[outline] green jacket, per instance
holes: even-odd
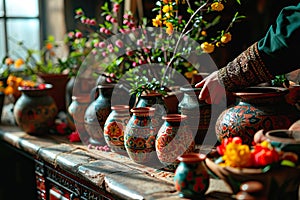
[[[231,62],[230,62],[224,67],[220,69],[218,75],[220,81],[228,91],[234,91],[246,87],[256,85],[263,82],[268,82],[275,77],[274,76],[287,73],[300,68],[300,55],[299,51],[300,43],[300,3],[295,6],[289,6],[282,9],[277,18],[275,23],[271,25],[266,34],[263,38],[256,42],[243,52]]]

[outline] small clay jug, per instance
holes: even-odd
[[[175,172],[174,181],[175,185],[175,189],[179,192],[179,196],[185,198],[200,199],[204,197],[205,193],[209,187],[210,179],[207,169],[205,165],[205,161],[206,155],[198,153],[190,153],[177,157],[180,162]]]

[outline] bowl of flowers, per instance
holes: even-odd
[[[243,143],[240,137],[225,138],[218,147],[217,145],[216,151],[208,156],[205,162],[209,172],[213,176],[221,179],[225,181],[232,191],[235,194],[239,193],[241,185],[246,182],[253,181],[260,182],[263,186],[263,190],[261,195],[269,199],[298,199],[298,194],[300,179],[300,172],[298,155],[293,152],[286,152],[274,146],[267,140],[260,143],[257,143],[250,146]]]

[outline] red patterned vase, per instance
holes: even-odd
[[[195,147],[194,137],[192,132],[185,122],[188,116],[177,114],[169,114],[161,118],[165,120],[159,131],[157,136],[155,145],[158,158],[163,165],[166,170],[174,171],[177,167],[180,162],[176,159],[180,156],[184,154],[193,152]]]
[[[104,138],[107,144],[110,148],[111,150],[115,152],[123,155],[127,155],[127,154],[124,143],[124,132],[126,128],[126,126],[130,118],[129,106],[127,105],[116,105],[111,107],[112,111],[109,115],[105,123],[104,128]]]
[[[202,199],[209,186],[209,180],[210,178],[207,169],[205,165],[205,161],[206,155],[197,153],[188,153],[190,154],[185,154],[177,158],[180,162],[175,172],[174,179],[175,189],[179,192],[179,196],[181,197],[195,199]]]
[[[249,87],[242,91],[233,93],[237,98],[237,103],[222,112],[218,118],[216,124],[216,134],[219,141],[220,141],[224,138],[234,136],[240,136],[244,143],[251,145],[256,132],[262,129],[265,131],[276,129],[288,129],[300,116],[297,108],[286,102],[285,95],[288,94],[288,89],[277,87]]]
[[[49,133],[50,128],[54,123],[56,116],[58,112],[58,109],[54,100],[50,95],[46,92],[52,88],[52,84],[46,84],[44,89],[35,88],[19,87],[19,90],[23,93],[20,97],[16,102],[14,106],[14,115],[16,122],[21,129],[25,132],[32,135],[41,135]]]
[[[142,107],[138,108],[131,108],[132,115],[126,127],[124,135],[124,141],[126,150],[129,156],[134,162],[142,164],[151,165],[157,162],[157,158],[155,150],[155,141],[159,128],[160,128],[156,119],[154,118],[155,108],[147,107]]]

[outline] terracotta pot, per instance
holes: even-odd
[[[163,165],[166,170],[174,171],[177,167],[179,163],[178,157],[184,154],[190,153],[194,151],[195,145],[193,134],[189,127],[185,122],[188,116],[177,114],[169,114],[161,118],[165,120],[158,133],[155,144],[158,158]]]
[[[21,97],[16,101],[14,108],[14,115],[16,122],[24,132],[34,135],[40,135],[49,133],[50,128],[54,123],[58,110],[56,105],[52,97],[48,95],[47,90],[50,90],[53,86],[47,83],[45,89],[41,89],[35,88],[36,89],[20,88],[19,89],[22,93]]]
[[[233,93],[237,98],[237,103],[233,105],[221,113],[216,122],[216,131],[217,137],[220,141],[224,138],[234,136],[240,136],[244,143],[251,144],[256,132],[262,129],[266,131],[277,129],[287,129],[300,117],[299,112],[295,107],[287,103],[284,96],[288,93],[288,89],[277,87],[249,87],[242,91]]]
[[[250,181],[257,181],[263,184],[264,188],[263,192],[261,195],[266,197],[271,200],[279,200],[284,199],[297,200],[300,180],[300,169],[296,167],[292,167],[277,165],[264,170],[259,168],[242,168],[224,167],[217,164],[210,158],[206,158],[205,162],[212,176],[216,176],[221,179],[225,181],[235,195],[240,191],[240,187],[242,183]]]
[[[208,173],[204,162],[206,157],[204,154],[194,153],[190,153],[177,157],[180,163],[175,172],[174,178],[175,188],[179,193],[180,198],[181,197],[195,199],[200,199],[204,198],[205,193],[209,186],[210,181],[209,178],[210,178]]]
[[[69,80],[69,75],[67,74],[39,74],[39,75],[45,82],[53,85],[53,87],[52,89],[48,91],[48,93],[54,100],[57,106],[59,111],[66,111],[67,107],[66,106],[66,86]]]

